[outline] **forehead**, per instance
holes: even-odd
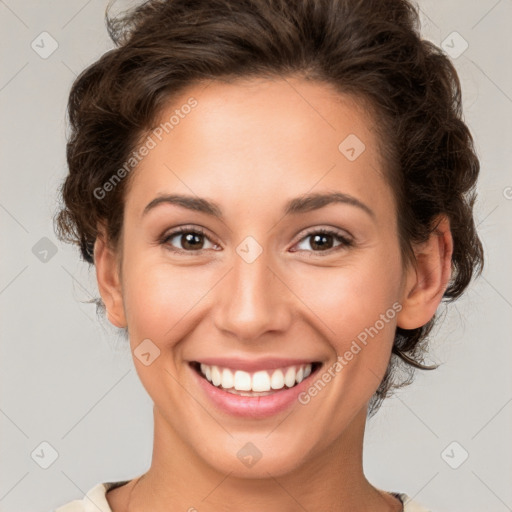
[[[276,205],[276,199],[282,200],[312,191],[337,191],[346,192],[387,209],[391,197],[383,176],[383,164],[374,120],[357,99],[337,92],[328,84],[290,78],[271,79],[255,78],[230,82],[214,81],[197,84],[186,89],[162,110],[153,131],[149,133],[153,147],[138,165],[126,201],[141,209],[158,194],[172,191],[219,199],[240,205],[245,202],[246,208]]]

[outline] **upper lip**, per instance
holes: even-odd
[[[195,360],[194,362],[201,363],[210,366],[214,365],[220,367],[253,372],[264,370],[276,369],[291,366],[296,366],[320,362],[320,359],[316,358],[307,359],[289,358],[273,358],[269,357],[258,359],[246,359],[238,357],[207,357]]]

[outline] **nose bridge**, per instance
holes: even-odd
[[[222,330],[230,332],[239,339],[248,341],[256,339],[269,330],[274,331],[286,329],[291,316],[286,298],[282,293],[287,289],[282,282],[274,273],[268,252],[259,250],[249,240],[247,244],[241,243],[233,257],[233,267],[227,276],[218,301],[215,315],[217,327]],[[259,251],[260,254],[254,257]]]

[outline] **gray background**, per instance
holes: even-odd
[[[94,305],[83,302],[97,295],[94,273],[80,262],[76,250],[57,241],[50,221],[56,207],[56,190],[65,174],[66,100],[74,76],[112,46],[103,27],[106,0],[30,2],[26,0],[0,0],[1,65],[0,78],[1,159],[0,218],[2,238],[0,289],[1,335],[1,380],[0,511],[46,511],[82,495],[99,481],[130,479],[149,468],[152,444],[152,409],[150,399],[139,382],[130,355],[117,330],[97,320]],[[414,384],[389,401],[368,424],[364,460],[368,480],[384,489],[405,492],[437,512],[512,511],[512,384],[511,380],[512,256],[511,217],[512,212],[511,135],[512,103],[511,40],[512,0],[421,1],[423,36],[453,52],[463,50],[461,35],[470,46],[453,60],[462,80],[466,121],[473,132],[482,166],[476,215],[486,254],[486,271],[461,300],[446,308],[446,319],[434,333],[432,360],[444,363],[437,371],[418,373]],[[51,49],[52,41],[43,32],[47,31],[59,47],[44,59],[40,53]],[[49,443],[59,455],[52,465],[51,449],[41,442]],[[470,456],[456,469],[463,459],[466,451]]]

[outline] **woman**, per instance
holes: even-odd
[[[417,10],[406,0],[151,0],[116,19],[107,18],[110,34],[117,46],[78,76],[69,96],[69,114],[72,130],[67,149],[69,172],[62,189],[64,204],[56,220],[59,237],[78,244],[83,258],[95,267],[102,306],[110,322],[126,331],[138,376],[154,403],[154,443],[151,469],[133,480],[98,483],[85,497],[56,509],[60,512],[98,510],[115,512],[181,510],[196,511],[427,511],[401,490],[389,492],[373,486],[364,476],[362,457],[365,423],[392,391],[411,380],[399,380],[399,370],[433,369],[422,364],[439,301],[459,298],[484,261],[472,214],[479,164],[467,126],[461,120],[460,84],[452,64],[438,48],[419,37]]]

